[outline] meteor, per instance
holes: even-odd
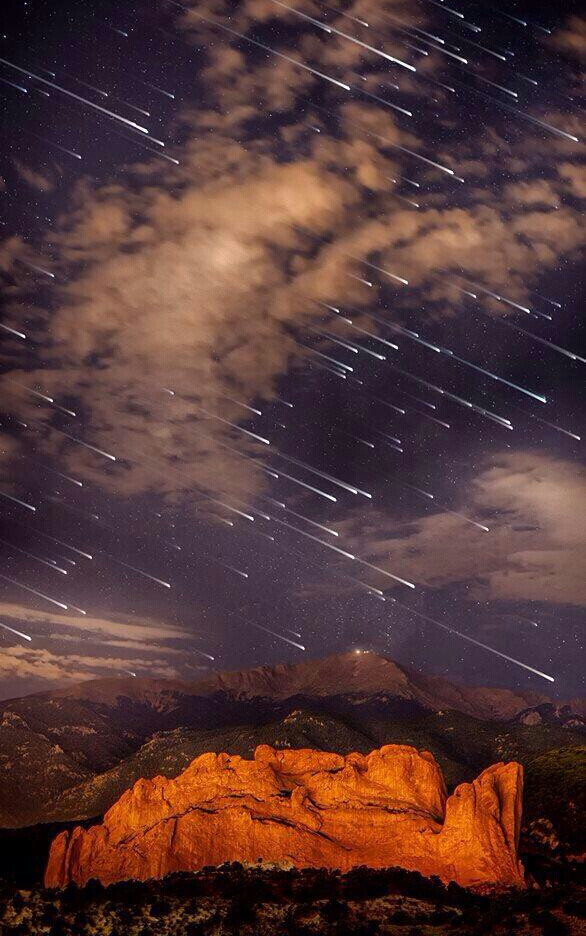
[[[328,474],[312,467],[301,461],[291,456],[287,456],[281,453],[276,453],[277,456],[293,463],[333,483],[343,489],[356,495],[360,494],[368,499],[372,499],[372,495],[366,492]]]
[[[50,540],[76,553],[89,560],[93,560],[93,556],[69,544],[28,525],[12,519],[11,522],[28,530],[33,532],[42,537]]]
[[[0,622],[0,627],[28,641],[32,641],[31,637],[5,624]]]
[[[497,656],[506,660],[551,682],[555,682],[554,678],[529,665],[522,662],[488,645],[457,630],[411,608],[392,598],[391,600],[399,606],[418,617],[439,627],[447,632],[457,636],[479,647],[488,651]]]
[[[473,369],[526,395],[542,403],[547,403],[547,398],[540,394],[534,392],[495,374],[456,355],[448,349],[442,348],[441,351],[445,354]]]
[[[120,560],[107,553],[102,553],[113,561],[161,585],[170,589],[171,587],[170,583],[169,583],[151,575],[136,567]]]
[[[14,83],[9,80],[4,78],[0,78],[0,81],[16,89],[25,94],[28,94],[28,89],[15,83]]]
[[[34,513],[37,509],[37,508],[5,492],[0,491],[0,496],[12,501],[28,509]]]
[[[494,421],[499,425],[510,430],[514,428],[509,420],[483,408],[455,394],[410,373],[394,365],[389,365],[391,368],[406,377],[436,392],[445,397]],[[379,402],[385,402],[379,399]]]
[[[199,410],[210,418],[215,419],[267,445],[271,444],[269,440],[257,434],[243,428],[221,417],[211,413],[203,408],[194,404],[195,408]]]
[[[544,339],[536,335],[505,319],[501,319],[503,325],[504,324],[520,333],[521,333],[547,347],[549,347],[574,361],[578,361],[581,363],[586,363],[586,358],[580,356],[546,339]]]
[[[366,583],[361,580],[341,571],[337,569],[328,567],[312,559],[310,560],[303,554],[291,547],[285,547],[278,541],[279,548],[288,553],[294,555],[309,565],[330,573],[339,578],[344,579],[358,585],[367,590],[370,595],[382,601],[385,601],[384,593],[379,589]]]
[[[158,93],[162,94],[172,100],[175,100],[175,94],[168,91],[148,82],[141,81],[141,83],[153,90],[157,91]]]
[[[343,370],[350,372],[353,372],[353,368],[350,366],[338,361],[338,360],[315,349],[305,345],[298,343],[300,347],[325,359],[336,365]]]
[[[313,535],[308,533],[285,521],[272,516],[271,520],[292,530],[307,538],[312,540],[350,559],[354,560],[357,558],[350,553],[339,548]]]
[[[56,564],[35,555],[1,538],[0,541],[6,545],[11,549],[20,553],[34,560],[47,566],[55,571],[57,571],[64,575],[67,575],[67,571],[63,569]]]
[[[57,84],[18,66],[5,59],[0,57],[0,62],[5,65],[28,77],[38,81],[90,107],[143,133],[148,135],[148,129],[116,113],[70,91]]]
[[[328,32],[331,32],[385,59],[410,71],[415,72],[416,68],[409,64],[392,56],[387,53],[333,27],[326,27],[318,21],[310,18],[281,2],[281,0],[272,0],[270,1],[304,18],[309,19],[316,25]]]
[[[439,419],[426,413],[416,410],[412,410],[417,414],[447,429],[451,428],[450,424]]]
[[[62,152],[75,158],[79,160],[82,159],[81,155],[76,152],[69,149],[53,141],[43,137],[38,136],[30,131],[26,131],[30,135],[43,142],[50,146],[54,147]],[[46,94],[46,92],[41,91],[40,93]]]
[[[497,83],[483,77],[479,75],[474,76],[479,80],[484,82],[506,93],[516,99],[518,99],[518,95],[517,92],[511,90]]]
[[[0,327],[6,331],[18,337],[27,340],[27,335],[13,328],[2,323],[0,323]]]
[[[286,630],[294,636],[299,637],[297,638],[302,639],[302,635],[297,632],[294,631],[289,628],[285,627],[285,631]]]
[[[241,401],[226,396],[222,398],[227,400],[248,410],[249,411],[261,416],[263,412]]]
[[[21,263],[29,268],[50,278],[55,279],[55,274],[43,268],[21,258],[18,258]]]
[[[361,258],[345,253],[349,258],[363,264],[404,285],[409,285],[409,283],[406,279],[377,266],[368,261],[363,258]],[[343,253],[345,252],[341,251],[339,252]]]
[[[408,587],[415,589],[415,584],[391,573],[369,562],[358,557],[354,557],[356,561]]]
[[[309,325],[309,329],[319,335],[326,338],[331,341],[353,352],[353,353],[358,354],[359,350],[358,346],[351,344],[345,342],[340,340],[330,333],[322,331]]]
[[[76,417],[77,414],[73,411],[60,405],[55,402],[54,398],[23,385],[6,377],[8,383],[10,383],[24,390],[49,403],[57,409],[71,416]]]
[[[0,573],[0,577],[6,581],[43,599],[67,611],[69,606],[52,598],[13,579]]]
[[[150,112],[131,103],[122,99],[115,99],[124,105],[147,117],[151,117]]]
[[[251,515],[244,512],[230,505],[225,502],[211,496],[202,493],[201,496],[208,500],[209,500],[222,506],[226,509],[239,515],[253,522],[255,518]]]
[[[248,579],[248,573],[243,572],[230,565],[220,562],[221,565],[225,568],[233,572],[243,578]]]
[[[275,505],[308,523],[334,536],[338,537],[339,533],[334,530],[308,518],[300,514],[288,507],[282,502],[280,502],[271,497],[267,496],[261,495],[263,499]]]
[[[577,441],[581,441],[581,436],[575,433],[561,427],[556,424],[545,420],[531,413],[526,412],[518,407],[514,407],[520,412],[527,417],[537,421]]]
[[[327,499],[333,502],[337,502],[337,498],[330,494],[308,484],[280,470],[279,471],[279,477],[283,477]],[[264,468],[267,474],[272,475],[268,468]]]
[[[248,37],[213,20],[207,18],[192,10],[191,13],[199,19],[212,25],[226,32],[236,36],[257,47],[261,48],[268,52],[293,64],[347,91],[351,91],[350,86],[308,66],[301,62],[275,50],[272,48]]]
[[[410,489],[433,501],[439,507],[443,510],[467,522],[488,533],[491,530],[485,525],[449,508],[439,502],[435,499],[435,495],[431,493],[407,483],[395,480],[394,482],[391,482]]]
[[[366,335],[372,339],[381,343],[395,350],[399,350],[399,346],[382,338],[381,337],[362,328],[354,324],[351,320],[344,317],[340,317],[341,322],[342,321],[350,327]]]
[[[250,621],[249,623],[253,626],[271,635],[276,637],[281,640],[305,652],[306,647],[300,644],[295,642],[284,636],[257,623]]]
[[[51,429],[65,436],[72,441],[85,447],[113,461],[116,461],[116,457],[92,445],[72,436],[64,431],[51,425]]]
[[[76,77],[72,76],[73,80],[96,93],[104,98],[108,98],[109,94],[105,91],[99,88]],[[49,72],[47,73],[53,76],[51,77],[56,77],[55,73]]]

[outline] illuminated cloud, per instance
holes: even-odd
[[[355,524],[351,519],[338,526],[350,548],[385,568],[424,586],[436,589],[451,584],[470,583],[475,596],[484,599],[524,600],[579,605],[586,605],[586,584],[583,573],[586,556],[586,533],[575,506],[586,499],[586,477],[582,469],[571,462],[541,454],[521,451],[516,453],[498,452],[466,488],[467,498],[450,503],[451,509],[483,522],[490,530],[486,533],[430,502],[428,514],[408,523],[398,523],[390,514],[374,513],[367,524]]]

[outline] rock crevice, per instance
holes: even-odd
[[[473,782],[459,785],[449,798],[439,767],[430,753],[402,745],[388,745],[367,755],[341,755],[305,749],[277,751],[264,745],[256,749],[253,761],[224,754],[203,754],[175,779],[140,779],[107,812],[101,825],[61,833],[52,844],[44,880],[47,887],[62,887],[73,881],[81,886],[93,877],[106,884],[125,879],[143,880],[232,861],[251,863],[261,861],[297,867],[323,867],[345,871],[362,864],[373,867],[398,866],[466,886],[523,886],[523,869],[517,854],[521,814],[522,768],[516,763],[492,765]]]

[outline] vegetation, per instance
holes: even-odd
[[[71,886],[63,891],[19,890],[0,885],[0,932],[5,936],[154,936],[434,936],[441,933],[458,936],[509,936],[512,932],[526,936],[573,936],[585,932],[584,906],[580,901],[574,872],[566,867],[564,880],[549,880],[549,886],[495,895],[477,894],[399,869],[373,870],[361,867],[345,875],[324,870],[286,871],[275,868],[248,868],[235,864],[192,874],[174,874],[161,881],[119,883],[106,888],[93,881],[82,889]]]
[[[527,762],[525,770],[524,808],[525,822],[529,840],[537,847],[548,845],[552,851],[583,852],[585,839],[584,818],[586,811],[586,745],[578,745],[545,752]]]

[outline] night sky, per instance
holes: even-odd
[[[484,3],[468,0],[355,0],[349,3],[205,0],[192,5],[150,0],[128,4],[5,0],[0,13],[1,419],[0,698],[99,676],[196,678],[208,668],[240,668],[367,648],[427,671],[470,683],[535,689],[566,699],[581,692],[586,594],[581,402],[586,348],[580,306],[585,175],[579,55],[585,48],[585,25],[570,3]]]

